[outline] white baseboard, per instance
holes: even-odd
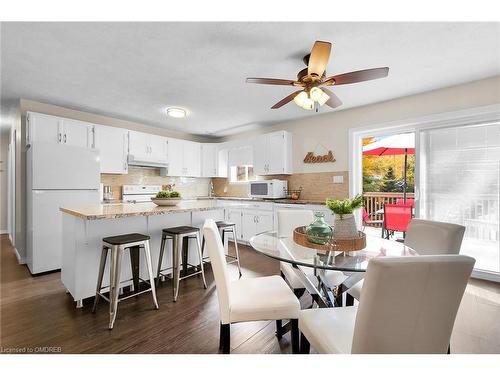
[[[20,264],[26,264],[26,262],[25,258],[21,257],[17,249],[17,248],[14,247],[15,254],[18,262]]]
[[[473,270],[471,277],[474,278],[490,281],[496,282],[500,282],[500,275],[497,273],[490,272],[479,270]]]

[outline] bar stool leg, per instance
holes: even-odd
[[[166,240],[166,237],[163,233],[162,236],[159,254],[159,258],[157,272],[157,276],[156,285],[158,286],[160,282],[160,274],[163,258]]]
[[[112,329],[116,318],[118,299],[119,286],[121,273],[121,261],[123,250],[124,249],[120,246],[113,245],[111,249],[111,258],[110,285],[110,306],[109,315],[110,313],[109,329]]]
[[[180,260],[182,249],[182,239],[180,239],[178,235],[174,235],[173,238],[173,295],[173,301],[176,302],[178,294],[180,277]]]
[[[153,301],[156,309],[160,309],[159,308],[156,295],[155,287],[155,283],[153,273],[151,256],[150,251],[149,241],[148,240],[144,242],[144,249],[146,260],[147,265],[150,284]]]
[[[106,259],[107,261],[108,248],[105,246],[103,246],[101,254],[100,265],[96,289],[96,295],[94,300],[94,304],[92,310],[93,314],[95,312],[97,307],[98,301],[100,297],[99,293],[100,293],[102,286],[102,282],[105,269]]]
[[[140,247],[130,247],[129,250],[131,266],[132,274],[133,281],[132,290],[138,292],[139,290],[139,278],[140,270],[139,265]],[[122,287],[121,290],[123,289]]]
[[[202,250],[199,233],[197,233],[196,236],[196,238],[198,253],[200,263],[201,273],[203,281],[204,288],[207,289],[206,278],[205,280],[203,261]]]
[[[232,227],[231,230],[232,234],[233,234],[235,250],[236,255],[237,265],[239,273],[239,277],[241,278],[242,274],[240,265],[239,254],[237,238],[235,227]]]

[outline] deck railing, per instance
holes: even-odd
[[[384,216],[380,214],[376,214],[376,211],[382,209],[384,204],[395,204],[397,199],[403,199],[403,193],[399,193],[373,192],[363,192],[364,206],[367,212],[372,220],[382,220]],[[414,193],[407,193],[407,198],[414,198]],[[374,224],[371,226],[382,226],[379,224]]]

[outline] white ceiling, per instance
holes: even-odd
[[[327,74],[331,75],[355,70],[385,66],[390,66],[389,78],[332,88],[344,103],[340,110],[453,85],[500,74],[500,23],[194,23],[3,23],[1,33],[1,54],[2,101],[4,105],[21,97],[190,133],[222,135],[251,127],[314,115],[291,103],[278,110],[269,109],[273,104],[293,91],[292,87],[245,84],[245,77],[266,77],[294,79],[298,71],[303,68],[302,56],[308,53],[315,40],[332,41],[333,47]],[[187,119],[173,119],[165,117],[164,110],[167,106],[182,106],[189,110]],[[323,106],[322,112],[332,110]]]

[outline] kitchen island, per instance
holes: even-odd
[[[95,292],[102,246],[102,239],[106,237],[130,233],[142,233],[150,236],[150,246],[154,273],[157,266],[162,232],[164,228],[186,225],[202,228],[205,219],[223,220],[225,216],[225,210],[229,208],[242,208],[246,206],[245,202],[226,202],[222,203],[215,200],[186,200],[181,202],[176,206],[156,206],[153,202],[107,204],[79,207],[61,207],[60,210],[63,214],[63,247],[61,277],[63,284],[76,302],[77,307],[81,307],[85,298],[93,297]],[[123,256],[121,272],[121,280],[131,279],[132,275],[131,267],[125,265],[131,263],[128,250]],[[163,259],[162,268],[171,267],[172,242],[167,240],[167,245]],[[198,259],[193,241],[190,242],[188,262],[192,264],[198,264]],[[147,271],[145,262],[141,253],[140,272],[140,277],[146,279]],[[108,258],[103,285],[109,285],[109,260]],[[125,286],[132,285],[132,280],[121,285]]]

